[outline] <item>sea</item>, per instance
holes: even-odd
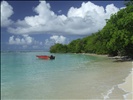
[[[130,62],[115,62],[114,59],[102,56],[98,56],[82,54],[66,53],[56,53],[44,52],[41,51],[37,52],[1,52],[1,100],[50,100],[48,99],[55,100],[64,100],[62,99],[68,100],[73,99],[78,100],[76,99],[99,100],[108,100],[112,98],[123,100],[123,96],[125,93],[124,91],[118,88],[118,84],[119,84],[123,83],[125,78],[127,77],[130,72],[132,68],[132,65],[130,65]],[[45,60],[39,59],[35,56],[38,55],[53,55],[55,56],[55,60]]]

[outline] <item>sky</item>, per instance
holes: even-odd
[[[13,50],[17,51],[22,50],[41,50],[48,51],[50,47],[56,43],[68,44],[69,43],[73,40],[78,38],[82,38],[91,34],[97,32],[103,28],[106,24],[106,19],[109,19],[111,15],[117,13],[121,8],[122,10],[125,6],[123,1],[118,1],[114,0],[116,1],[1,1],[1,49],[2,51],[9,50]]]

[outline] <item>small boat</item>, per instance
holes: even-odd
[[[52,56],[42,55],[37,55],[36,57],[40,58],[38,59],[43,59],[48,60],[48,59],[52,60],[55,59],[55,56],[51,55]]]

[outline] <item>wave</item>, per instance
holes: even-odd
[[[115,85],[109,90],[108,90],[106,95],[103,95],[102,93],[104,100],[105,100],[109,99],[109,95],[112,94],[114,89],[115,89],[116,85]]]
[[[123,80],[124,82],[120,84],[112,86],[112,88],[108,90],[106,95],[103,95],[102,93],[104,100],[110,99],[110,95],[114,92],[115,88],[117,87],[124,92],[124,95],[122,95],[124,100],[128,100],[129,99],[127,98],[133,94],[133,90],[130,91],[127,87],[126,89],[126,86],[129,86],[130,82],[127,80],[132,80],[129,78],[133,77],[130,75],[133,75],[133,68],[132,68],[130,72],[128,76]],[[133,67],[133,62],[132,63],[132,67]],[[124,85],[124,86],[123,87],[123,85]]]
[[[128,80],[133,80],[129,78],[131,77],[132,79],[133,75],[133,67],[131,71],[124,81],[126,82],[119,84],[118,83],[118,88],[124,91],[125,92],[124,96],[123,94],[124,100],[128,100],[127,99],[128,96],[133,94],[133,90],[129,91],[131,90],[127,90],[129,89],[127,88],[122,87],[125,86],[127,87],[130,83],[129,84]],[[133,61],[132,63],[132,68],[133,66]]]

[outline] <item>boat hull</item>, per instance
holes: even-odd
[[[36,57],[40,58],[38,59],[43,59],[48,60],[48,59],[52,60],[55,59],[55,56],[50,57],[52,56],[42,55],[37,55]]]
[[[50,57],[45,55],[39,55],[35,56],[38,57],[40,59],[46,59],[46,60],[50,59]]]

